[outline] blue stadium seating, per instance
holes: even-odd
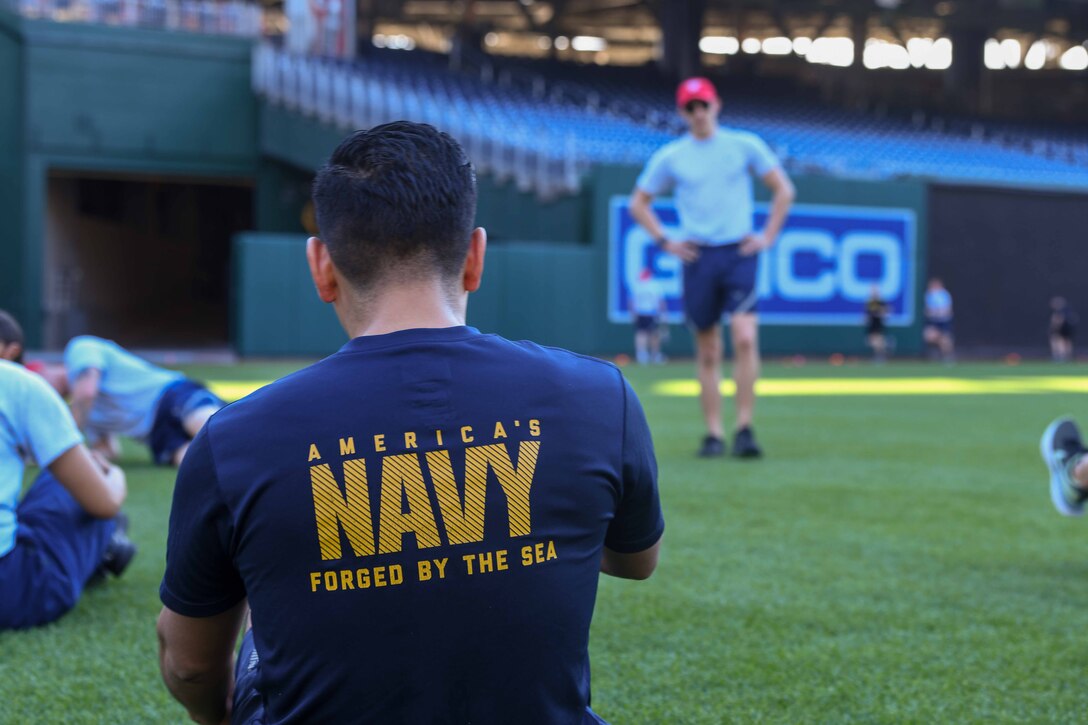
[[[547,198],[577,190],[580,177],[591,164],[642,164],[657,148],[683,131],[682,123],[672,110],[672,86],[642,69],[607,68],[517,59],[489,62],[466,71],[451,72],[447,56],[418,51],[376,50],[353,62],[287,55],[266,45],[255,51],[254,86],[272,100],[347,128],[365,127],[400,118],[431,122],[457,136],[481,170],[517,180],[518,186]],[[754,131],[772,146],[790,169],[860,178],[924,177],[943,181],[1088,189],[1088,130],[998,123],[958,118],[943,125],[927,119],[899,119],[827,107],[822,104],[749,88],[740,93],[726,88],[722,119],[727,125]]]

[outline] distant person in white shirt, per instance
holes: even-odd
[[[139,440],[150,447],[156,465],[179,465],[190,443],[206,422],[224,403],[201,384],[187,378],[182,373],[159,368],[127,351],[115,342],[91,336],[79,336],[71,340],[64,350],[64,366],[46,366],[42,373],[62,396],[70,397],[73,416],[93,448],[114,459],[119,453],[118,435],[124,435]]]
[[[22,346],[22,331],[9,315],[0,314],[0,392],[0,630],[28,628],[52,622],[74,607],[89,580],[108,572],[119,577],[135,555],[136,547],[126,538],[124,518],[118,515],[127,492],[123,471],[91,453],[84,445],[65,402],[41,378],[9,359],[14,341]],[[20,500],[26,463],[30,461],[44,469]]]
[[[721,326],[722,316],[728,314],[735,359],[734,364],[736,423],[732,451],[736,457],[753,458],[762,455],[752,428],[756,383],[760,367],[756,279],[759,253],[773,245],[785,221],[795,195],[793,185],[773,153],[761,139],[750,132],[718,127],[718,116],[722,106],[712,82],[704,78],[688,78],[677,87],[677,107],[690,132],[662,147],[652,156],[637,181],[630,203],[631,216],[650,234],[660,249],[683,260],[684,308],[695,335],[700,400],[708,432],[697,454],[706,458],[725,454],[720,391],[723,346]],[[651,205],[654,197],[672,192],[682,229],[670,239]],[[754,230],[752,176],[759,178],[772,192],[771,209],[763,229]]]
[[[636,360],[639,364],[660,363],[665,362],[661,351],[661,323],[666,312],[666,303],[653,277],[650,269],[643,269],[631,286],[631,311],[635,327],[635,338]]]

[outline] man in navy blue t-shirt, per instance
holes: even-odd
[[[308,241],[307,257],[319,297],[332,305],[351,339],[339,352],[218,412],[194,441],[179,472],[171,517],[159,629],[163,675],[168,687],[198,722],[219,722],[232,709],[233,722],[601,723],[590,709],[588,637],[599,572],[642,580],[654,571],[663,529],[651,436],[638,400],[615,366],[580,355],[481,333],[464,325],[467,296],[480,286],[486,242],[484,230],[475,228],[475,174],[456,141],[426,125],[400,122],[353,134],[341,144],[315,181],[314,197],[321,236]],[[232,673],[233,647],[248,605],[253,621]]]

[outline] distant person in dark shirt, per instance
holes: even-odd
[[[874,285],[871,289],[870,296],[865,304],[866,326],[866,341],[873,350],[874,362],[883,363],[887,357],[887,342],[885,322],[888,312],[888,305],[881,297],[878,288]]]
[[[1073,359],[1073,342],[1077,320],[1077,316],[1064,297],[1057,296],[1052,298],[1050,303],[1051,313],[1049,327],[1049,336],[1052,358],[1056,362],[1067,362]]]
[[[348,136],[317,175],[313,192],[321,237],[308,240],[307,257],[318,294],[336,313],[351,338],[339,352],[218,411],[197,435],[179,470],[170,522],[159,628],[162,673],[169,689],[199,723],[268,723],[602,723],[590,707],[589,629],[600,573],[641,580],[654,572],[663,528],[652,439],[639,401],[616,367],[597,359],[486,334],[465,326],[467,298],[481,283],[487,235],[473,225],[476,197],[475,174],[458,143],[427,125],[399,121]],[[252,622],[233,670],[232,652],[248,606]]]

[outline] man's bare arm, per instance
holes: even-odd
[[[769,245],[774,243],[780,233],[796,195],[795,187],[789,177],[780,166],[766,173],[762,178],[763,183],[772,191],[771,209],[762,231]]]
[[[676,256],[686,262],[694,261],[698,256],[698,246],[689,241],[676,241],[668,239],[663,226],[652,207],[653,196],[644,190],[636,188],[631,195],[629,203],[629,210],[632,216],[651,236],[655,241],[664,240],[660,245],[663,250]]]
[[[79,375],[72,387],[71,404],[72,415],[78,427],[82,430],[86,427],[91,409],[98,394],[101,377],[101,371],[94,368],[88,368]]]
[[[116,516],[127,494],[126,480],[122,470],[104,461],[96,460],[88,449],[81,443],[69,449],[59,456],[48,466],[48,470],[64,487],[84,510],[94,517],[106,519]]]
[[[109,433],[105,433],[91,446],[91,450],[100,454],[110,461],[115,461],[120,458],[121,450],[120,440],[115,434]]]
[[[170,692],[186,709],[193,721],[207,725],[229,722],[234,683],[233,666],[235,644],[247,607],[244,600],[226,612],[206,618],[186,617],[164,607],[158,619],[157,631],[160,647],[160,668],[164,682]]]
[[[658,562],[661,540],[660,538],[656,543],[643,551],[632,553],[620,553],[604,547],[601,568],[602,573],[620,578],[640,580],[644,580],[650,577],[656,568]]]

